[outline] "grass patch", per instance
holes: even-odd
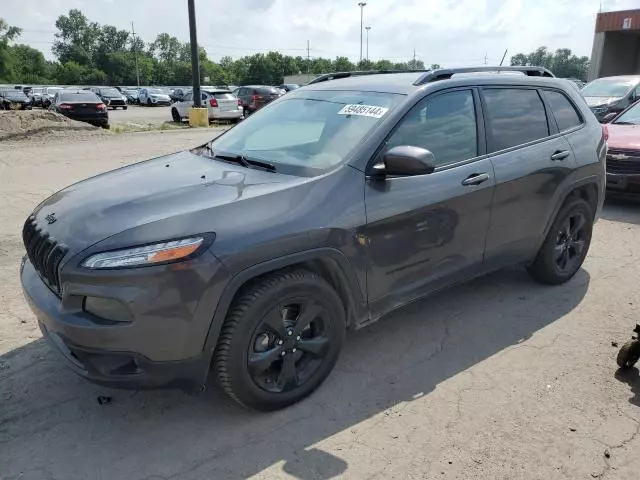
[[[156,123],[149,124],[131,123],[111,125],[110,132],[117,134],[138,132],[155,131],[180,130],[189,128],[188,124],[180,124],[172,122],[164,122],[160,124]]]

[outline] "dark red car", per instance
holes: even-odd
[[[609,193],[628,195],[640,195],[640,102],[636,102],[618,115],[606,126],[609,133],[606,174],[607,178],[607,189]]]
[[[272,101],[278,98],[283,94],[281,90],[272,86],[265,86],[253,85],[240,87],[238,90],[237,96],[243,109],[245,117],[258,110]]]

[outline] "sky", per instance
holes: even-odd
[[[517,53],[528,53],[543,45],[550,49],[569,48],[576,54],[590,56],[596,15],[602,5],[602,11],[609,11],[640,8],[640,0],[369,0],[363,10],[365,26],[370,26],[369,59],[374,60],[384,58],[396,61],[409,61],[414,54],[428,65],[434,63],[449,67],[484,64],[498,64],[504,52],[508,48],[507,58]],[[275,50],[284,54],[306,56],[308,39],[311,57],[333,58],[344,55],[357,62],[360,54],[360,8],[357,0],[195,0],[199,44],[206,48],[209,58],[215,61],[226,55],[234,57]],[[56,18],[74,8],[80,9],[90,20],[130,30],[133,21],[136,32],[145,42],[152,42],[158,33],[166,32],[184,41],[189,40],[187,0],[0,0],[0,16],[10,24],[24,29],[19,42],[28,44],[43,51],[48,59],[54,59],[51,52]],[[366,58],[366,31],[363,52]]]

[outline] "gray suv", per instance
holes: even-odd
[[[265,411],[285,407],[313,392],[329,374],[337,360],[347,328],[358,328],[435,291],[507,265],[524,264],[535,280],[554,285],[568,281],[580,267],[589,249],[593,224],[604,200],[606,143],[602,129],[576,89],[537,66],[379,74],[343,73],[325,76],[278,99],[216,139],[194,149],[128,166],[72,185],[43,201],[27,219],[22,234],[27,253],[21,265],[21,285],[45,337],[79,375],[97,383],[118,387],[202,386],[211,368],[226,392],[241,404]]]

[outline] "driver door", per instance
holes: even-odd
[[[365,188],[367,222],[363,234],[367,241],[369,254],[368,293],[372,315],[376,316],[435,290],[477,274],[481,270],[495,182],[491,161],[485,155],[485,143],[478,93],[472,89],[460,89],[432,95],[417,103],[402,120],[388,139],[382,151],[402,144],[426,148],[434,154],[437,168],[430,174],[369,180]]]
[[[176,103],[176,108],[181,117],[185,118],[189,116],[189,110],[193,104],[193,92],[189,92],[183,96],[183,100]]]

